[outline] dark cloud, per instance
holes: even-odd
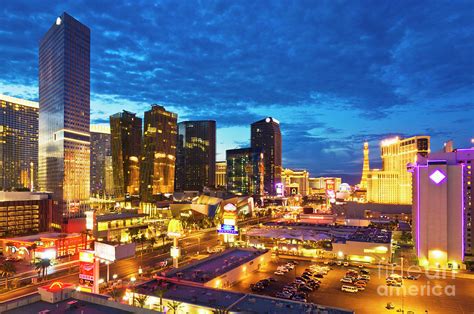
[[[142,113],[152,103],[159,103],[178,112],[180,119],[215,119],[219,127],[243,126],[260,119],[265,114],[276,116],[282,121],[285,165],[300,168],[309,168],[313,173],[343,172],[359,172],[362,142],[367,139],[375,149],[382,136],[397,134],[405,135],[428,131],[440,141],[450,135],[464,142],[469,136],[469,120],[463,116],[473,116],[474,53],[473,1],[440,2],[385,1],[365,2],[343,1],[297,1],[293,2],[265,1],[162,1],[157,3],[145,1],[109,1],[3,1],[0,10],[0,37],[2,56],[0,85],[6,92],[20,96],[25,87],[37,86],[38,42],[60,13],[65,10],[92,29],[91,84],[94,106],[92,117],[94,123],[104,122],[111,113],[126,109]],[[457,120],[456,128],[440,132],[436,127],[442,112],[451,113],[444,125]],[[351,121],[337,116],[348,112],[359,123],[349,132]],[[418,115],[420,120],[407,126],[404,115]],[[373,131],[379,121],[387,121],[386,128]],[[320,118],[321,111],[333,111],[333,117]],[[304,109],[305,116],[293,114]]]

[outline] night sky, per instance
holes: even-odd
[[[180,121],[191,119],[216,119],[218,128],[218,160],[225,160],[225,149],[249,146],[250,129],[249,124],[269,115],[280,120],[283,136],[283,162],[285,167],[306,168],[315,176],[325,174],[346,174],[349,181],[362,171],[362,141],[370,141],[372,166],[379,166],[379,142],[389,135],[432,135],[432,150],[439,150],[446,139],[454,139],[456,147],[468,147],[474,134],[474,1],[195,1],[167,1],[156,4],[145,1],[122,2],[118,1],[2,1],[0,9],[0,93],[34,100],[38,100],[38,41],[64,10],[91,28],[91,123],[108,123],[108,116],[124,109],[142,114],[153,103],[163,104],[167,109],[178,113]]]

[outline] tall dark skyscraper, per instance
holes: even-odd
[[[137,117],[136,114],[124,110],[123,112],[110,116],[111,140],[113,171],[115,193],[115,197],[122,197],[135,195],[139,195],[140,169],[140,163],[142,144],[142,119]]]
[[[197,190],[202,191],[204,187],[214,187],[215,183],[215,168],[216,146],[216,121],[204,120],[206,121],[189,121],[178,123],[177,161],[176,159],[176,176],[175,187],[177,191],[192,190]]]
[[[264,155],[264,190],[271,195],[276,195],[275,184],[281,183],[282,163],[282,142],[279,122],[275,118],[268,117],[264,119],[256,122],[251,125],[251,148],[255,150],[257,149],[261,149]]]
[[[155,195],[174,192],[176,154],[177,128],[177,114],[166,111],[164,107],[156,105],[152,105],[152,109],[144,113],[144,133],[142,157],[140,168],[140,191],[141,199],[145,202],[152,202]]]
[[[91,125],[90,131],[91,139],[90,168],[90,184],[91,194],[95,196],[103,197],[107,195],[109,191],[106,190],[106,161],[108,156],[111,156],[111,139],[110,128],[107,126],[103,126]]]
[[[253,150],[252,148],[243,148],[239,149],[226,150],[227,172],[226,176],[227,178],[227,191],[239,195],[261,195],[261,180],[263,173],[263,155],[260,149]]]
[[[38,103],[8,96],[0,94],[0,190],[8,191],[13,190],[34,189],[37,185],[38,149]]]
[[[54,205],[52,218],[54,227],[59,228],[64,221],[64,216],[80,215],[83,210],[87,209],[90,191],[89,183],[90,161],[90,29],[66,13],[62,13],[56,20],[40,42],[39,55],[39,185],[42,190],[53,192]]]

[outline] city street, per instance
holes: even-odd
[[[308,301],[323,305],[353,309],[357,313],[396,313],[396,309],[403,307],[405,312],[410,311],[417,313],[452,313],[456,312],[463,313],[470,313],[474,307],[474,280],[461,278],[449,279],[428,279],[425,275],[421,275],[417,281],[405,280],[403,288],[387,287],[385,283],[386,274],[385,269],[379,273],[377,269],[370,269],[371,278],[365,290],[353,294],[340,291],[341,285],[340,279],[345,275],[347,267],[339,266],[333,266],[331,271],[324,277],[320,288],[309,294]],[[308,266],[315,263],[299,262],[295,269],[282,276],[273,275],[277,265],[284,265],[288,261],[282,259],[279,263],[275,260],[272,264],[258,272],[250,274],[246,279],[230,289],[241,292],[254,293],[250,290],[249,285],[265,278],[274,277],[278,282],[271,283],[269,287],[259,294],[274,296],[287,283],[292,282],[296,275],[300,276]],[[390,311],[384,307],[388,302],[392,302],[396,308]],[[432,295],[434,286],[440,286],[434,292],[443,292],[441,296]],[[409,295],[414,289],[418,289],[418,293]],[[402,289],[406,290],[406,295],[402,298]],[[451,292],[454,288],[454,296],[446,295]]]
[[[117,278],[123,280],[134,275],[139,281],[138,270],[139,266],[143,265],[144,272],[148,268],[159,268],[159,263],[170,258],[169,252],[161,253],[157,250],[151,252],[143,253],[143,257],[140,257],[140,253],[137,253],[137,256],[119,261],[110,265],[109,273],[112,280],[112,274],[117,274]],[[189,243],[181,248],[184,252],[181,260],[189,260],[196,252],[206,250],[207,247],[214,247],[218,244],[217,239],[217,233],[213,230],[202,233],[201,238],[198,232],[189,238],[184,238],[180,240]],[[33,285],[11,290],[7,293],[0,295],[0,302],[4,301],[36,292],[38,287],[54,281],[60,281],[70,283],[78,283],[78,276],[77,267],[74,267],[73,272]],[[106,265],[102,264],[100,268],[100,278],[106,278]],[[199,237],[201,240],[197,240]]]

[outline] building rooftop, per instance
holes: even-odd
[[[354,313],[349,310],[327,307],[323,307],[315,304],[292,301],[269,297],[217,289],[201,286],[191,283],[180,282],[176,279],[170,279],[162,278],[152,280],[141,285],[136,288],[136,292],[140,294],[156,296],[158,289],[165,289],[163,297],[165,299],[211,308],[220,309],[226,309],[230,312],[251,313],[269,313],[296,314],[305,313],[312,309],[315,313],[317,309],[327,311],[321,313],[336,314]]]
[[[39,233],[37,234],[18,237],[8,238],[2,240],[11,241],[29,242],[38,241],[41,239],[57,239],[62,237],[67,238],[77,237],[82,235],[79,233],[64,233],[55,232],[51,232],[47,233]]]
[[[193,282],[203,283],[211,280],[233,269],[254,259],[267,252],[267,251],[252,249],[234,248],[196,262],[182,268],[176,269],[168,273],[167,272],[167,277],[172,277]]]
[[[38,102],[22,99],[6,95],[2,94],[0,94],[0,100],[1,100],[12,103],[30,107],[39,109],[39,105]]]
[[[111,214],[97,215],[95,219],[99,222],[128,219],[135,218],[147,217],[148,216],[147,214],[131,213],[109,213]]]
[[[22,191],[8,192],[0,191],[0,201],[27,201],[42,200],[50,198],[52,195],[49,193],[32,192]]]
[[[334,238],[339,242],[347,240],[352,241],[363,242],[386,243],[390,243],[391,239],[391,232],[379,230],[378,228],[353,226],[322,224],[315,225],[311,223],[297,222],[269,222],[264,224],[267,228],[265,232],[271,232],[277,228],[276,230],[283,230],[280,233],[286,234],[287,233],[291,235],[289,238],[304,240],[314,240],[312,241],[323,240],[329,238]],[[253,229],[250,229],[247,234],[252,235]]]
[[[284,314],[316,313],[339,314],[353,313],[352,311],[344,309],[325,307],[316,304],[299,302],[264,296],[251,294],[247,294],[231,307],[231,312],[244,313],[261,313]]]
[[[74,299],[67,299],[54,304],[44,301],[40,301],[33,303],[4,312],[6,314],[16,314],[35,313],[39,313],[45,310],[49,310],[48,314],[54,314],[75,313],[80,314],[84,313],[91,314],[109,314],[122,314],[133,313],[127,311],[92,303]]]

